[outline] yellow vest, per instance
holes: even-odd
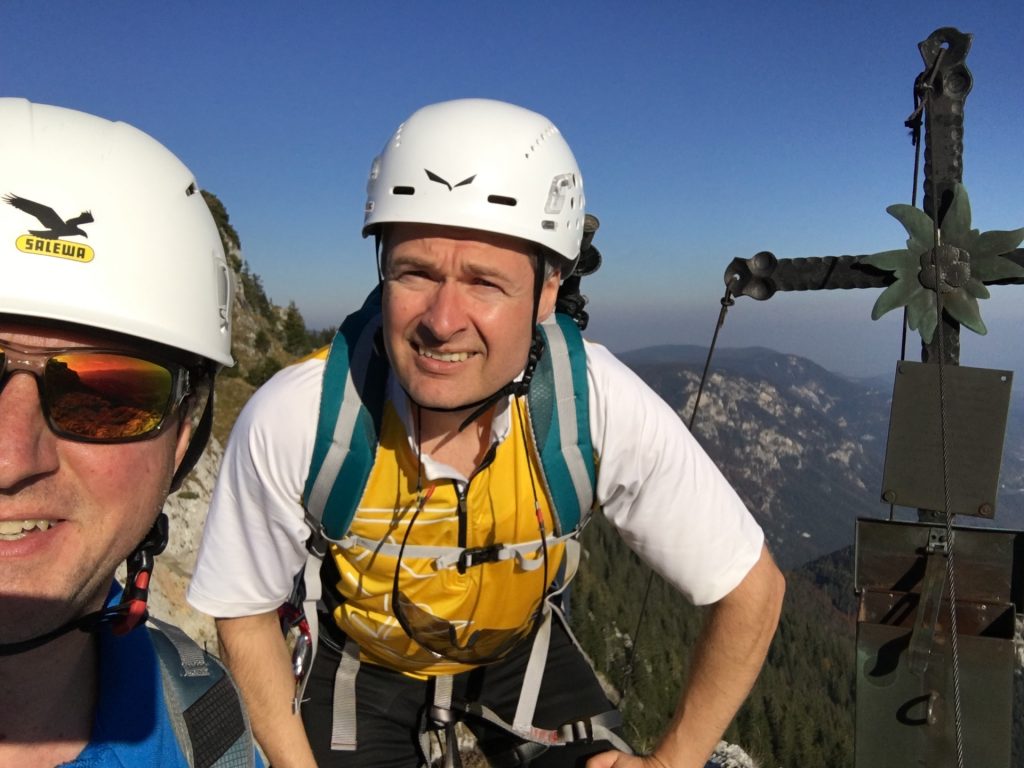
[[[554,532],[551,504],[542,485],[539,461],[532,445],[524,444],[520,419],[526,419],[525,409],[510,406],[510,429],[491,462],[474,473],[461,497],[455,481],[446,479],[431,483],[423,479],[424,496],[430,494],[409,533],[405,546],[478,547],[539,541],[541,535],[534,504],[538,501],[548,537]],[[465,646],[475,630],[528,629],[543,593],[555,578],[564,553],[564,545],[549,546],[546,585],[543,566],[527,571],[515,559],[472,565],[462,573],[455,567],[436,569],[434,558],[402,555],[398,585],[402,595],[423,610],[452,624],[458,644]],[[430,675],[453,674],[473,668],[474,664],[449,661],[420,646],[406,634],[391,608],[397,558],[369,547],[331,545],[331,552],[341,577],[334,587],[344,600],[333,616],[339,627],[360,646],[363,660],[406,672]],[[351,535],[400,546],[420,500],[416,485],[418,462],[391,402],[386,405],[374,465],[350,528]],[[460,516],[464,517],[464,540],[460,541]]]

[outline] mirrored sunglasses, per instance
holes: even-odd
[[[496,661],[504,657],[522,641],[532,635],[542,615],[540,605],[532,612],[532,620],[522,627],[503,629],[483,628],[479,629],[459,628],[453,623],[431,613],[410,600],[398,590],[394,593],[393,608],[396,617],[408,636],[423,648],[444,659],[463,663],[484,664]]]
[[[135,356],[124,351],[79,347],[30,351],[0,339],[0,386],[4,385],[12,373],[22,371],[30,373],[37,379],[43,413],[51,430],[60,437],[76,441],[105,443],[134,441],[154,436],[190,392],[189,371],[183,365]]]

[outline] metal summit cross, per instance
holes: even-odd
[[[970,211],[962,185],[964,106],[973,81],[965,62],[973,37],[952,28],[940,28],[918,45],[926,68],[915,80],[915,112],[907,122],[918,142],[922,118],[925,128],[924,213],[909,206],[893,206],[888,210],[906,226],[910,237],[907,250],[872,255],[779,259],[767,251],[730,263],[725,275],[727,294],[765,300],[777,292],[849,288],[884,288],[872,316],[906,305],[908,324],[922,333],[922,363],[898,362],[881,496],[886,503],[918,510],[917,521],[858,519],[854,579],[858,599],[856,673],[856,767],[916,766],[1009,768],[1011,763],[1015,613],[1020,610],[1024,588],[1024,532],[952,526],[954,515],[994,517],[1012,373],[959,366],[960,324],[984,332],[976,299],[988,297],[987,284],[1024,283],[1024,249],[1018,248],[1023,231],[979,233],[970,229]]]

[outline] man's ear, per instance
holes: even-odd
[[[555,270],[550,276],[545,279],[542,285],[540,298],[538,306],[538,322],[542,322],[548,318],[553,312],[555,308],[561,279],[561,274],[560,270]]]
[[[178,431],[176,441],[174,466],[176,474],[180,467],[188,449],[193,433],[193,420],[188,417],[187,411],[182,410],[178,418]]]

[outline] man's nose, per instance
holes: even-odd
[[[441,280],[438,285],[422,318],[424,324],[434,337],[440,341],[448,340],[464,329],[466,322],[466,314],[464,304],[464,298],[457,282],[448,280]]]
[[[38,386],[34,376],[28,373],[12,373],[0,389],[0,490],[10,489],[35,476],[52,472],[58,467],[57,438],[49,428],[43,415]]]

